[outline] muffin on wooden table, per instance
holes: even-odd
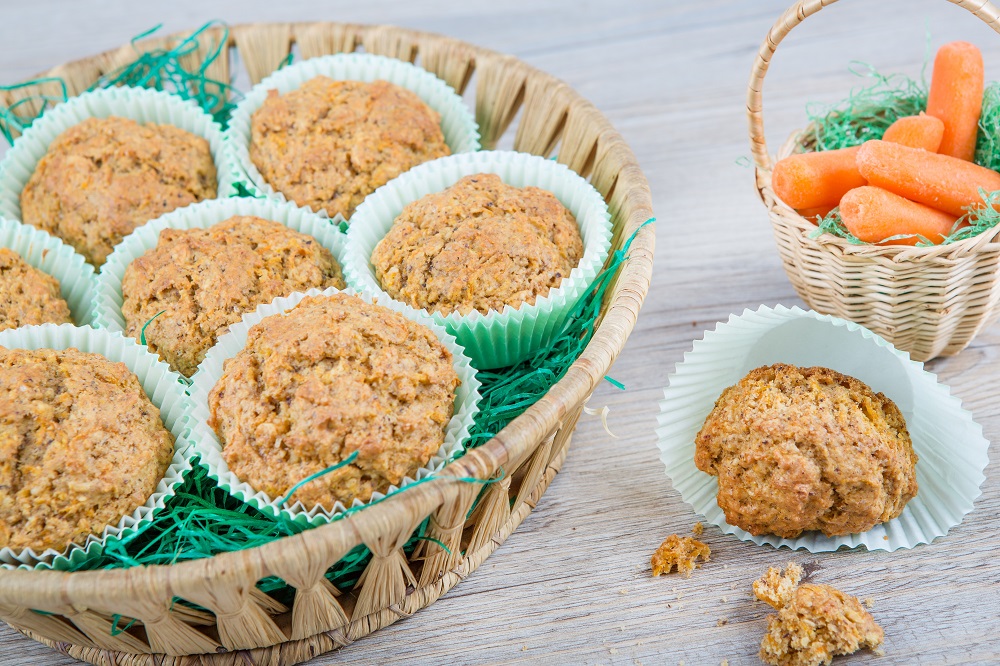
[[[126,335],[143,341],[174,369],[191,377],[219,335],[246,313],[278,297],[313,288],[344,287],[340,266],[331,252],[313,237],[260,217],[238,215],[206,228],[162,229],[157,245],[127,265],[121,282],[122,304]]]
[[[803,531],[818,530],[829,537],[862,532],[899,516],[918,491],[915,470],[917,459],[902,413],[890,399],[854,378],[823,367],[801,368],[781,363],[754,370],[722,393],[697,436],[695,462],[699,469],[718,477],[718,503],[728,522],[754,535],[771,534],[786,538],[798,537]]]
[[[288,502],[301,501],[307,508],[318,504],[330,511],[338,501],[349,507],[353,500],[365,501],[416,474],[442,446],[455,408],[456,390],[460,383],[451,352],[430,329],[386,307],[371,304],[354,295],[335,293],[307,297],[288,312],[268,316],[249,329],[244,349],[225,361],[223,373],[209,393],[210,427],[214,429],[222,446],[221,454],[230,471],[246,483],[277,501],[303,479],[342,462],[356,451],[357,457],[350,463],[298,488]]]
[[[506,184],[496,174],[484,173],[466,176],[442,192],[430,194],[406,206],[370,257],[379,283],[389,295],[416,308],[443,314],[500,311],[507,305],[516,308],[524,303],[533,304],[537,297],[544,296],[570,274],[583,255],[583,243],[577,221],[552,193],[536,187],[517,188]]]
[[[253,113],[251,124],[250,158],[268,184],[294,202],[333,216],[340,214],[348,219],[367,195],[401,173],[420,163],[451,154],[440,126],[441,116],[421,100],[417,94],[387,81],[337,81],[318,75],[295,90],[282,94],[272,89],[259,109]]]
[[[113,362],[98,354],[69,349],[58,351],[47,349],[28,350],[0,348],[0,461],[0,548],[43,550],[50,548],[60,550],[73,543],[82,544],[89,535],[97,535],[146,502],[164,476],[174,454],[174,438],[161,421],[159,409],[151,403],[135,375],[123,363]]]
[[[21,218],[24,222],[60,237],[96,266],[101,266],[116,244],[136,227],[174,209],[217,196],[217,175],[208,140],[167,124],[141,124],[132,119],[112,116],[105,118],[88,118],[66,130],[53,141],[20,194]]]
[[[61,295],[59,280],[30,265],[16,252],[8,248],[0,247],[0,330],[28,325],[48,323],[72,323],[70,308]]]

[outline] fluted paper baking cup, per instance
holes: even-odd
[[[180,377],[144,347],[118,333],[67,324],[47,324],[39,326],[29,326],[0,332],[0,346],[19,349],[48,349],[61,350],[71,348],[99,354],[112,361],[122,362],[136,375],[146,394],[160,412],[161,420],[175,438],[173,458],[164,476],[146,502],[114,525],[108,525],[100,535],[90,535],[83,545],[74,544],[61,551],[49,549],[37,554],[31,548],[18,552],[6,548],[0,549],[0,560],[5,568],[28,567],[67,569],[102,554],[106,544],[114,540],[123,540],[148,524],[183,482],[183,476],[190,467],[186,456],[190,445],[190,425],[191,403]]]
[[[657,432],[662,461],[675,489],[706,520],[745,541],[813,552],[833,551],[843,547],[891,551],[933,541],[961,522],[979,495],[988,459],[988,443],[972,416],[936,377],[885,340],[856,323],[798,308],[763,307],[734,316],[698,341],[669,378],[660,407]],[[859,534],[828,537],[819,532],[808,532],[793,540],[771,535],[755,536],[727,523],[716,501],[718,487],[715,477],[698,470],[694,462],[696,436],[722,391],[740,381],[751,369],[780,362],[804,367],[823,366],[857,378],[892,399],[902,412],[918,459],[916,469],[918,492],[899,517]]]
[[[307,507],[298,501],[291,505],[279,503],[280,498],[273,498],[243,481],[231,471],[222,455],[222,445],[215,431],[208,423],[210,417],[209,394],[222,375],[225,361],[237,355],[245,346],[249,329],[266,317],[286,313],[307,296],[336,294],[342,291],[330,287],[324,290],[315,289],[276,299],[243,316],[242,321],[231,326],[229,330],[208,353],[193,378],[189,393],[192,399],[193,433],[195,442],[192,451],[199,456],[210,477],[231,495],[273,517],[292,520],[300,524],[316,526],[334,520],[349,508],[338,501],[330,511],[321,506]],[[476,371],[461,346],[441,327],[411,308],[399,303],[378,301],[378,303],[430,329],[453,356],[453,366],[461,382],[456,391],[454,414],[447,427],[443,444],[426,465],[418,470],[413,478],[407,477],[397,486],[391,486],[386,493],[374,493],[368,503],[355,499],[350,508],[359,507],[379,500],[415,482],[425,479],[443,468],[452,455],[459,453],[478,412],[480,382],[476,378]],[[350,290],[344,292],[358,296],[368,303],[377,302],[372,294]]]
[[[21,220],[20,195],[42,157],[47,153],[50,145],[59,135],[88,118],[125,117],[140,123],[168,124],[191,133],[207,140],[216,166],[219,198],[232,194],[232,171],[223,147],[222,128],[204,111],[193,102],[168,93],[144,88],[116,87],[88,92],[72,98],[47,111],[17,139],[0,164],[0,216]]]
[[[488,369],[512,365],[530,356],[553,337],[578,299],[583,296],[607,259],[612,235],[611,219],[604,199],[588,182],[565,166],[537,156],[518,152],[484,151],[441,158],[415,167],[377,190],[357,208],[349,229],[345,273],[348,284],[377,294],[382,302],[390,297],[378,282],[370,258],[375,247],[389,231],[406,205],[428,194],[443,191],[465,176],[481,173],[495,173],[508,185],[519,187],[535,186],[552,192],[575,216],[583,238],[584,252],[582,259],[560,285],[531,304],[523,303],[516,307],[508,305],[501,311],[441,314],[421,311],[453,334],[464,347],[478,369]]]
[[[286,197],[268,184],[250,158],[251,128],[252,115],[261,107],[270,89],[284,94],[296,89],[317,76],[325,76],[331,79],[367,82],[383,80],[406,88],[417,95],[441,116],[440,125],[446,142],[453,154],[478,151],[480,147],[478,127],[473,116],[460,97],[449,85],[426,70],[400,60],[370,54],[348,53],[311,58],[278,70],[257,84],[234,109],[225,134],[226,149],[234,171],[232,179],[245,183],[251,194],[258,196]]]
[[[46,232],[10,219],[0,218],[0,246],[15,251],[26,263],[55,278],[59,281],[61,297],[67,302],[73,320],[77,325],[84,326],[91,324],[93,300],[96,286],[95,268],[70,246]]]
[[[121,242],[109,256],[98,277],[93,304],[95,326],[115,331],[125,331],[126,323],[121,309],[123,304],[122,283],[125,271],[132,262],[157,245],[161,231],[168,228],[177,229],[207,228],[236,216],[254,216],[283,224],[291,229],[311,236],[332,253],[343,270],[346,238],[335,222],[291,203],[272,199],[230,198],[200,202],[171,212],[138,228]]]

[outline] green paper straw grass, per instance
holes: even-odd
[[[806,108],[811,127],[801,138],[802,146],[812,150],[832,150],[856,146],[873,139],[881,139],[888,127],[899,118],[918,114],[926,110],[927,86],[902,75],[885,76],[866,65],[855,63],[854,73],[872,79],[868,85],[852,91],[847,99],[832,107],[817,108],[812,106]],[[991,83],[984,92],[975,159],[975,163],[1000,172],[1000,83]],[[980,191],[984,203],[968,209],[968,213],[957,221],[952,231],[940,244],[945,245],[974,237],[995,227],[1000,221],[1000,214],[992,207],[1000,202],[1000,193]],[[851,234],[844,225],[839,209],[835,208],[819,222],[818,228],[810,234],[813,239],[828,233],[844,239],[855,245],[870,245]],[[918,237],[916,247],[937,245],[926,238]],[[911,236],[898,236],[887,241]]]

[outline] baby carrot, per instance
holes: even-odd
[[[883,189],[871,186],[865,186],[850,190],[840,201],[840,214],[848,230],[860,240],[871,243],[905,245],[915,245],[921,238],[913,237],[890,240],[884,239],[902,235],[919,235],[938,244],[951,232],[957,218],[923,204],[913,202]]]
[[[921,113],[921,115],[901,117],[891,124],[886,130],[883,136],[883,140],[915,148],[920,148],[933,153],[938,152],[942,139],[945,127],[943,122],[937,117]]]
[[[973,207],[982,204],[982,198],[979,193],[980,188],[987,192],[1000,191],[1000,173],[961,159],[873,139],[863,144],[857,154],[857,165],[861,174],[873,185],[883,188],[908,199],[927,205],[957,217],[963,215],[966,207]]]
[[[859,174],[856,164],[857,146],[845,149],[811,152],[792,155],[781,160],[775,165],[772,175],[772,187],[775,193],[780,199],[793,208],[802,209],[826,206],[835,206],[847,191],[865,184],[864,178]]]
[[[828,205],[809,208],[798,209],[796,212],[803,217],[817,224],[835,207]]]
[[[984,71],[982,55],[978,48],[968,42],[952,42],[941,47],[936,54],[927,105],[927,113],[944,121],[944,136],[937,152],[969,161],[973,161],[984,90]]]

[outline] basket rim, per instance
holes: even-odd
[[[73,588],[117,586],[126,591],[127,581],[154,575],[207,578],[234,568],[240,568],[249,560],[275,562],[287,560],[288,553],[307,546],[310,541],[334,537],[336,530],[349,530],[352,535],[371,535],[392,522],[393,508],[405,505],[412,512],[429,513],[457,494],[463,484],[457,477],[488,478],[504,465],[520,459],[572,414],[593,391],[621,351],[636,322],[639,311],[650,286],[656,225],[646,223],[653,217],[650,187],[631,149],[603,113],[567,83],[517,58],[446,35],[390,25],[317,21],[277,22],[228,24],[227,48],[236,47],[240,30],[261,26],[288,27],[291,42],[294,28],[324,25],[348,27],[357,31],[355,47],[374,31],[389,30],[415,41],[445,43],[468,50],[475,65],[484,60],[498,59],[565,91],[573,103],[586,107],[588,122],[598,124],[600,139],[594,150],[603,155],[614,154],[621,162],[607,186],[607,199],[621,199],[632,194],[631,212],[620,219],[621,240],[635,234],[626,263],[621,267],[613,297],[607,301],[589,344],[565,374],[540,400],[490,440],[442,469],[451,473],[428,482],[351,517],[257,547],[174,564],[72,572],[37,570],[0,570],[0,604],[21,606],[26,598],[40,601],[37,607],[65,604],[65,587],[72,580]],[[123,46],[56,66],[32,78],[40,78],[67,66],[114,56]],[[184,30],[139,42],[164,43],[190,35],[191,30]]]

